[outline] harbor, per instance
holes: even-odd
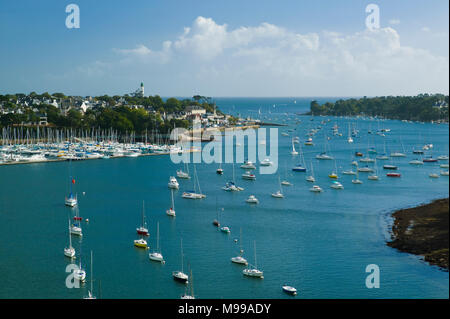
[[[284,113],[270,114],[272,120],[287,124],[279,132],[279,146],[278,171],[274,174],[257,174],[259,165],[273,165],[269,160],[261,159],[254,163],[173,164],[168,156],[123,156],[121,160],[82,161],[66,159],[59,165],[36,163],[29,165],[8,165],[1,167],[0,223],[10,226],[1,230],[0,240],[11,238],[30,248],[18,255],[8,247],[3,248],[4,256],[16,256],[3,262],[3,268],[16,267],[17,261],[31,263],[24,273],[9,276],[4,291],[2,297],[81,298],[91,292],[89,262],[91,249],[95,260],[93,289],[95,295],[105,298],[175,298],[193,296],[201,298],[294,298],[305,298],[400,297],[443,296],[448,295],[448,274],[409,254],[401,253],[385,244],[390,240],[391,211],[448,195],[448,177],[439,173],[448,162],[448,126],[373,119],[299,116]],[[68,244],[67,219],[82,230],[82,237],[72,235],[72,245],[75,251],[75,264],[81,263],[86,272],[86,283],[79,289],[66,289],[64,285],[65,268],[71,261],[61,253]],[[364,266],[377,261],[383,271],[383,287],[375,291],[368,290],[354,273],[364,274]],[[382,162],[395,164],[402,177],[396,179],[388,178],[382,168]],[[377,169],[378,180],[367,179],[375,173],[359,172],[359,176],[343,174],[353,169],[355,173],[366,166]],[[438,161],[414,165],[408,163],[417,157],[428,158],[432,155]],[[64,205],[64,197],[72,193],[78,202],[73,209]],[[189,278],[185,284],[173,279],[174,271],[179,271]],[[22,290],[13,282],[33,282],[32,289]],[[165,263],[153,261],[148,255],[159,252]],[[32,195],[33,201],[21,200],[22,188]],[[136,228],[148,230],[148,236],[136,234]],[[344,189],[333,189],[334,181],[339,181]],[[325,160],[315,157],[324,153],[333,159]],[[129,268],[135,269],[123,276],[117,274]],[[321,188],[320,192],[309,191],[313,185]],[[42,225],[39,232],[32,231],[35,225]],[[333,278],[334,286],[328,286],[328,278]],[[438,173],[439,178],[431,178],[429,173]],[[214,289],[210,284],[213,280],[220,289]],[[14,235],[20,227],[23,236]],[[129,143],[130,150],[140,144]],[[359,161],[370,157],[377,161]],[[413,154],[421,148],[423,155]],[[376,134],[379,126],[384,135]],[[227,183],[231,191],[223,191]],[[349,132],[354,142],[349,143]],[[405,157],[394,157],[403,152]],[[313,145],[304,145],[311,139]],[[403,276],[407,267],[409,275]]]

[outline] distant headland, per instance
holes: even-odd
[[[335,102],[327,102],[321,105],[315,100],[311,101],[310,106],[310,111],[305,115],[321,115],[344,116],[355,116],[359,115],[391,119],[426,122],[448,122],[449,116],[448,108],[449,100],[449,96],[441,94],[420,94],[416,96],[388,96],[374,97],[370,98],[366,97],[360,98],[340,99]]]

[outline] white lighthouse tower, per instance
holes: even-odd
[[[143,82],[141,82],[140,87],[140,93],[141,97],[144,97],[144,86]]]
[[[136,97],[144,97],[144,86],[143,82],[141,82],[140,86],[141,87],[134,92],[130,94],[133,96]]]

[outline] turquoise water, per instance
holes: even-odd
[[[180,238],[183,238],[185,269],[190,265],[194,278],[194,291],[197,298],[289,298],[280,288],[285,283],[295,286],[300,292],[296,298],[449,298],[448,274],[412,255],[398,252],[386,246],[391,222],[389,211],[448,196],[448,176],[430,180],[428,173],[440,171],[439,164],[426,164],[421,167],[410,166],[408,162],[415,157],[411,153],[414,146],[432,142],[434,156],[448,154],[448,125],[405,123],[398,121],[377,121],[332,118],[314,138],[315,146],[303,148],[308,169],[312,161],[317,182],[325,191],[319,195],[309,192],[311,184],[305,181],[306,173],[295,173],[290,170],[300,160],[290,155],[291,139],[279,135],[280,174],[282,179],[287,176],[294,186],[284,187],[285,199],[275,199],[269,195],[278,189],[278,175],[261,175],[256,171],[257,181],[241,180],[240,175],[245,171],[236,166],[236,182],[246,190],[238,193],[225,192],[220,188],[231,179],[232,164],[224,164],[225,173],[222,177],[215,173],[218,164],[200,164],[196,166],[202,191],[207,195],[206,199],[194,201],[181,198],[182,191],[192,189],[192,181],[180,180],[180,190],[175,192],[176,219],[166,216],[165,211],[170,205],[170,192],[167,186],[168,178],[181,166],[173,164],[167,156],[154,156],[73,162],[70,167],[76,180],[80,215],[91,222],[82,224],[84,236],[81,242],[74,236],[74,246],[82,255],[82,263],[89,273],[90,249],[94,255],[94,292],[104,298],[178,298],[184,293],[185,287],[172,279],[171,272],[180,269]],[[68,243],[67,220],[74,212],[64,206],[64,197],[68,192],[69,162],[0,166],[0,267],[3,277],[0,298],[80,298],[87,294],[88,283],[78,289],[67,289],[65,285],[67,258],[63,256],[63,249]],[[369,145],[382,152],[385,139],[388,153],[404,148],[409,157],[394,160],[403,177],[389,180],[381,168],[381,181],[368,181],[365,173],[360,173],[361,185],[351,184],[352,176],[341,176],[340,180],[346,189],[337,191],[330,188],[331,181],[327,176],[334,167],[334,161],[317,161],[313,157],[324,149],[325,135],[333,137],[327,144],[330,152],[337,160],[338,172],[349,168],[355,149],[365,153]],[[231,102],[222,100],[225,108],[257,109],[262,105],[262,115],[291,125],[279,128],[280,132],[290,128],[304,141],[305,133],[325,118],[299,117],[301,124],[295,124],[293,112],[303,112],[310,100],[273,100],[287,105],[273,107],[272,100],[237,99]],[[148,260],[148,252],[132,246],[141,217],[142,199],[146,204],[146,213],[151,235],[148,242],[153,249],[156,245],[156,222],[160,223],[160,245],[166,261],[165,266]],[[258,265],[265,273],[263,281],[242,276],[242,267],[231,263],[230,258],[238,254],[239,246],[235,241],[242,227],[244,257],[253,262],[253,241],[256,241]],[[365,268],[369,264],[378,264],[381,274],[380,289],[367,289]],[[216,201],[219,209],[225,208],[219,219],[232,229],[229,235],[220,232],[211,223],[216,217]],[[362,134],[351,145],[346,142],[348,122],[356,126]],[[393,130],[384,137],[366,134],[368,129],[376,130],[379,125]],[[252,207],[243,201],[252,193],[260,200],[260,204]],[[331,136],[331,126],[339,124],[343,137]]]

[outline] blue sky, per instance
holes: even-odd
[[[204,0],[182,1],[165,0],[107,1],[28,1],[18,0],[0,2],[0,93],[31,92],[62,92],[80,95],[121,94],[132,92],[142,80],[146,87],[146,94],[158,94],[162,96],[190,96],[194,94],[213,96],[324,96],[399,95],[442,92],[448,94],[448,41],[449,37],[448,0],[422,1],[413,0],[379,1],[345,0],[341,1],[259,0],[234,1]],[[369,32],[365,25],[365,8],[371,2],[380,7],[380,29]],[[65,6],[75,2],[80,8],[80,29],[66,29]]]

